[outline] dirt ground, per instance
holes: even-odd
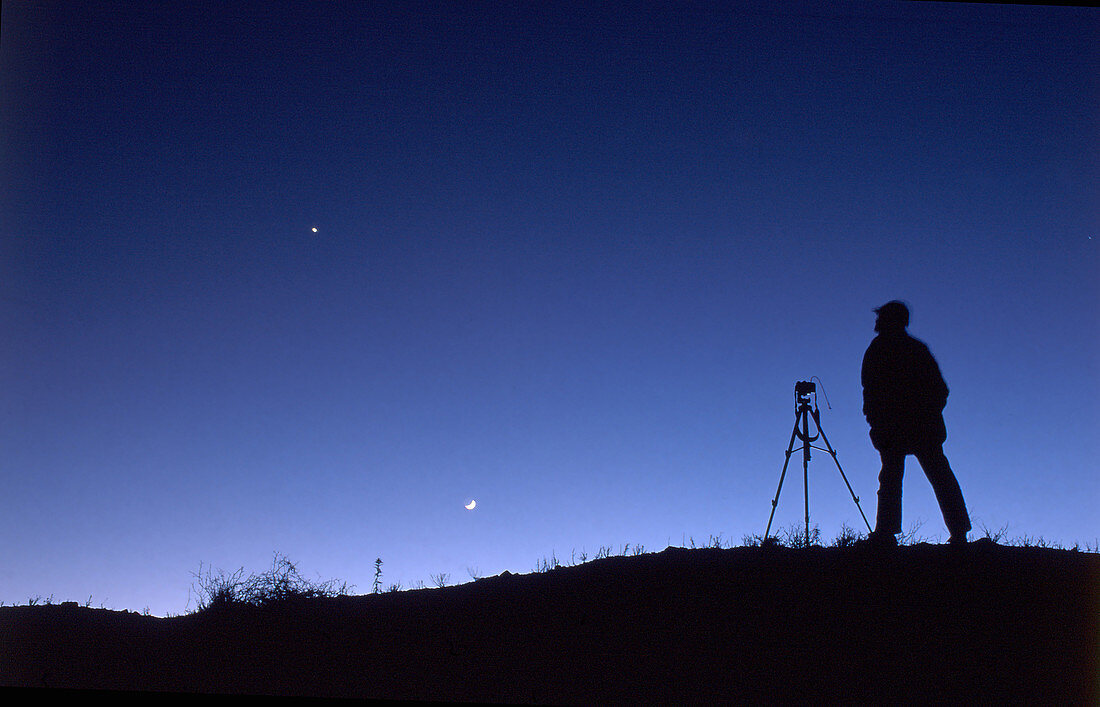
[[[0,687],[31,688],[522,703],[863,702],[1100,703],[1100,555],[1074,551],[999,546],[982,540],[965,547],[918,545],[880,552],[862,548],[781,548],[679,549],[632,557],[613,557],[540,573],[496,576],[453,587],[323,599],[259,608],[243,606],[168,618],[67,605],[0,607]]]

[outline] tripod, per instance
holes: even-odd
[[[830,445],[824,432],[820,425],[820,413],[817,406],[816,393],[816,385],[811,381],[798,381],[795,387],[795,422],[775,497],[772,501],[772,508],[764,538],[765,542],[770,536],[770,529],[791,456],[794,450],[796,437],[802,441],[804,481],[805,511],[805,539],[806,547],[810,546],[810,527],[808,489],[808,464],[811,458],[811,448],[826,451],[831,455],[869,531],[871,527],[859,504],[859,499],[855,494],[837,459],[837,454]],[[811,416],[818,434],[810,436],[808,423]],[[812,445],[819,437],[825,445],[826,449]]]

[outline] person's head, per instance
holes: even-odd
[[[874,310],[877,316],[875,327],[875,332],[897,332],[904,331],[909,322],[909,311],[907,306],[902,302],[895,300],[887,303],[879,307]]]

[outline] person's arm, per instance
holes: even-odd
[[[867,350],[864,356],[861,368],[861,380],[863,391],[863,413],[868,422],[874,425],[874,420],[879,417],[883,406],[882,395],[881,366],[872,344]]]
[[[929,402],[935,409],[942,411],[946,406],[949,390],[937,362],[929,350],[925,347],[924,376],[924,382]]]

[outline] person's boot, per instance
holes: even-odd
[[[967,533],[965,532],[960,532],[952,533],[948,542],[950,545],[963,546],[968,544]]]
[[[895,535],[891,533],[876,530],[871,532],[864,540],[859,542],[858,544],[875,549],[887,549],[897,547],[897,540]]]

